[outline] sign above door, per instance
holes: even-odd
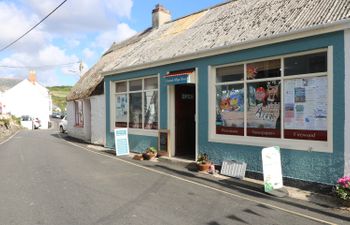
[[[166,84],[169,85],[185,84],[190,83],[195,83],[195,69],[188,69],[190,70],[185,70],[170,72],[166,75],[164,77],[166,80]]]

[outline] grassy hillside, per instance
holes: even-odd
[[[72,87],[73,86],[54,86],[52,87],[46,87],[49,89],[52,96],[53,105],[55,105],[59,107],[62,111],[62,112],[65,111],[66,105],[66,97],[70,91]]]

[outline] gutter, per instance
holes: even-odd
[[[241,43],[222,46],[207,50],[201,50],[197,52],[182,55],[171,58],[163,59],[147,63],[135,65],[113,70],[102,72],[101,73],[102,76],[106,76],[115,75],[127,72],[135,71],[148,68],[181,62],[196,59],[217,55],[223,54],[259,46],[297,39],[305,37],[317,35],[348,29],[350,28],[350,18],[346,19],[327,24],[323,24],[294,31],[270,36],[264,38],[247,41]]]

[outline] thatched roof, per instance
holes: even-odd
[[[230,1],[167,23],[156,29],[151,28],[121,43],[112,45],[110,49],[91,70],[85,74],[72,90],[67,100],[72,100],[89,96],[94,88],[103,80],[101,73],[111,71],[115,73],[123,69],[135,66],[149,64],[158,61],[170,59],[187,55],[191,55],[196,59],[196,54],[204,51],[213,50],[227,46],[237,45],[264,38],[274,37],[278,35],[294,32],[340,21],[350,20],[350,0],[239,0]]]

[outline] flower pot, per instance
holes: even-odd
[[[349,209],[350,205],[350,200],[348,200],[338,199],[339,204],[343,207],[348,207]]]
[[[198,171],[203,171],[208,172],[209,169],[211,164],[209,163],[197,163],[197,167]]]
[[[143,153],[143,155],[142,155],[145,160],[150,160],[156,157],[156,153],[148,152],[147,153]]]

